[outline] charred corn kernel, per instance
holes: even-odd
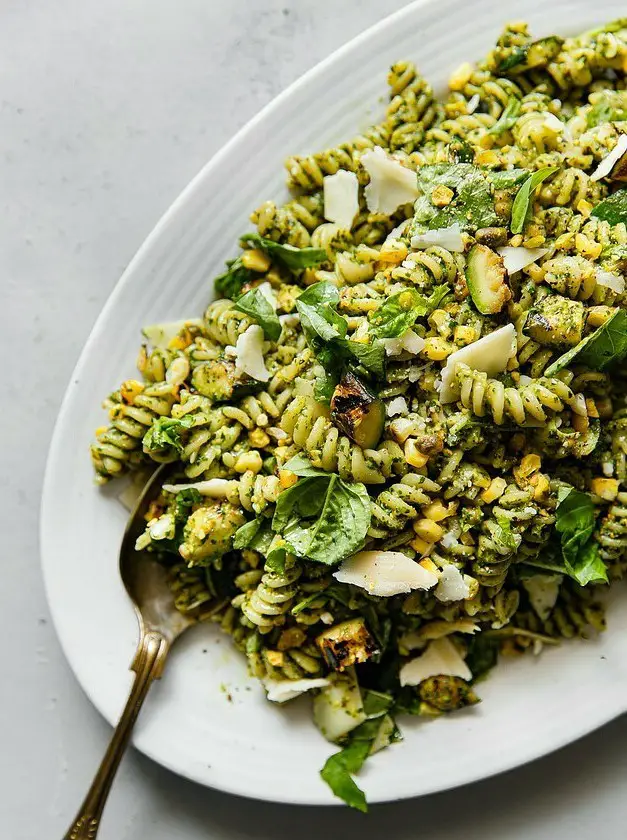
[[[298,481],[298,477],[292,472],[284,469],[279,469],[279,481],[280,485],[284,490],[294,485]]]
[[[466,345],[475,341],[477,336],[476,331],[473,327],[465,325],[458,325],[454,330],[453,338],[456,344]]]
[[[441,521],[452,515],[455,511],[454,506],[446,506],[440,501],[438,500],[428,505],[424,506],[422,510],[425,518],[432,521],[437,522]]]
[[[407,463],[419,469],[425,466],[429,460],[429,456],[418,449],[415,439],[410,438],[405,442],[404,453]]]
[[[241,556],[244,562],[253,569],[255,569],[259,567],[261,560],[261,555],[254,550],[248,549],[241,549]]]
[[[454,194],[453,190],[443,184],[439,184],[432,190],[431,199],[432,204],[437,207],[444,207],[451,203],[452,199],[454,198]]]
[[[407,258],[409,252],[406,244],[398,240],[393,239],[382,245],[378,255],[378,262],[388,263],[389,264],[398,264]]]
[[[555,241],[555,246],[556,250],[564,250],[569,248],[574,238],[575,234],[574,232],[567,232],[559,236]]]
[[[521,246],[523,241],[523,237],[522,234],[517,234],[510,238],[509,245],[513,247],[517,247]]]
[[[535,454],[530,454],[523,457],[520,464],[512,470],[517,483],[526,482],[532,474],[538,471],[541,466],[541,457]]]
[[[533,263],[525,268],[525,271],[537,286],[543,281],[546,271],[543,267]]]
[[[454,91],[461,91],[469,81],[473,73],[473,66],[469,62],[465,62],[457,68],[449,78],[449,88]]]
[[[619,484],[617,480],[613,479],[597,477],[591,481],[591,492],[605,501],[614,501],[617,497],[619,489]]]
[[[524,247],[531,249],[541,247],[546,241],[544,236],[540,234],[537,234],[524,239]]]
[[[540,501],[547,498],[550,490],[550,482],[547,476],[543,474],[537,474],[531,477],[530,483],[534,488],[533,496],[536,501]]]
[[[305,632],[301,628],[293,627],[282,631],[277,643],[277,647],[279,651],[283,651],[300,646],[305,642],[306,638]]]
[[[301,279],[305,286],[312,285],[318,282],[327,278],[323,276],[318,277],[318,272],[316,269],[308,267],[302,272]]]
[[[263,251],[259,249],[250,249],[244,251],[241,256],[241,262],[244,267],[253,271],[262,273],[267,271],[270,267],[271,261],[268,255]]]
[[[417,552],[422,556],[427,555],[433,548],[433,543],[426,541],[420,537],[416,536],[410,541],[409,545]]]
[[[256,428],[249,432],[248,437],[251,446],[258,448],[262,448],[267,446],[270,444],[271,440],[268,434],[261,428]]]
[[[496,166],[499,162],[499,156],[497,152],[491,149],[484,149],[475,155],[475,162],[481,166]]]
[[[429,558],[425,558],[418,563],[425,569],[435,574],[439,572],[437,565],[431,560]]]
[[[429,519],[421,519],[414,521],[413,526],[414,532],[425,541],[434,543],[439,541],[442,537],[444,533],[443,528],[435,522]]]
[[[601,243],[593,241],[580,232],[575,235],[575,246],[577,251],[583,256],[593,259],[597,259],[601,254],[603,247]]]
[[[416,432],[416,428],[415,423],[407,418],[397,417],[390,423],[389,428],[394,439],[401,444],[405,443],[411,434]]]
[[[183,350],[190,346],[194,342],[194,337],[190,329],[184,328],[181,332],[170,340],[167,347],[174,350]]]
[[[591,418],[597,419],[599,418],[599,414],[595,400],[591,398],[586,398],[585,400],[586,412],[587,416]]]
[[[95,431],[95,436],[97,437],[107,432],[108,428],[105,424],[101,426],[97,427]]]
[[[450,354],[456,350],[455,346],[444,339],[436,336],[425,339],[425,345],[422,352],[429,360],[436,361],[441,361],[447,358]]]
[[[579,213],[585,217],[589,216],[593,208],[593,206],[588,200],[581,198],[575,207]]]
[[[136,380],[127,380],[121,384],[120,394],[124,402],[130,405],[132,405],[136,397],[143,392],[144,386],[142,383]]]
[[[596,327],[602,326],[614,313],[617,309],[607,306],[601,305],[590,307],[588,311],[587,323],[589,326]]]
[[[598,396],[595,400],[596,407],[599,417],[604,420],[612,418],[613,414],[613,406],[611,398],[607,396],[599,398]]]
[[[573,412],[572,417],[572,426],[575,431],[579,433],[583,433],[587,431],[589,427],[589,422],[588,417]]]
[[[505,479],[498,477],[492,480],[489,487],[481,493],[480,498],[486,503],[490,503],[501,497],[507,487],[507,483]]]
[[[235,471],[243,474],[244,473],[250,471],[257,473],[262,469],[262,459],[260,453],[255,450],[244,453],[238,457],[233,466]]]
[[[266,656],[268,661],[271,665],[275,667],[279,667],[283,666],[285,661],[285,657],[283,653],[279,651],[271,650],[266,650]]]

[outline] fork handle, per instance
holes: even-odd
[[[158,679],[161,675],[165,659],[171,643],[159,632],[151,630],[142,634],[131,668],[135,673],[133,684],[124,710],[114,731],[107,749],[89,790],[72,825],[64,836],[64,840],[95,840],[98,831],[104,806],[120,762],[130,739],[134,725],[153,680]]]

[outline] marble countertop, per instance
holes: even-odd
[[[45,603],[38,558],[38,508],[46,452],[61,399],[81,346],[116,280],[158,218],[209,157],[268,100],[334,48],[404,3],[398,0],[58,0],[5,0],[0,11],[0,289],[0,332],[6,366],[0,427],[4,581],[0,591],[4,646],[0,709],[2,756],[0,763],[0,836],[12,840],[62,837],[102,753],[110,731],[77,686],[60,650]],[[125,759],[107,809],[100,837],[121,840],[202,840],[289,840],[300,838],[467,840],[612,840],[624,837],[627,812],[627,719],[623,718],[564,750],[516,771],[458,790],[399,804],[374,807],[368,819],[347,810],[282,807],[235,798],[185,782],[132,750]]]

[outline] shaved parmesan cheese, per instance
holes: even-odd
[[[621,294],[625,292],[625,281],[623,277],[597,268],[596,273],[596,281],[598,285],[609,288],[618,294]]]
[[[326,687],[330,685],[329,680],[324,678],[314,678],[312,679],[290,680],[280,680],[266,679],[262,681],[267,693],[267,699],[273,702],[279,703],[283,703],[292,699],[308,691],[313,689]]]
[[[360,690],[353,668],[341,674],[337,672],[328,678],[329,685],[325,687],[313,698],[313,715],[315,724],[327,740],[334,742],[344,737],[366,719]]]
[[[438,583],[438,578],[436,574],[425,569],[413,560],[400,552],[390,551],[363,551],[345,560],[333,576],[341,583],[347,583],[363,588],[373,595],[386,597],[409,592],[413,589],[429,589]]]
[[[457,537],[453,531],[447,531],[442,537],[440,541],[441,545],[445,548],[451,548],[459,543]]]
[[[359,210],[358,181],[356,173],[341,169],[333,175],[328,175],[323,178],[324,212],[324,216],[328,221],[336,223],[343,229],[350,230],[354,219]]]
[[[614,148],[599,164],[597,168],[591,175],[591,180],[596,181],[610,175],[614,167],[627,151],[627,134],[621,134]]]
[[[451,641],[444,637],[431,642],[423,654],[409,662],[401,668],[399,675],[401,686],[410,685],[418,685],[424,680],[434,676],[454,676],[468,681],[472,679],[472,673]]]
[[[409,218],[406,219],[393,229],[388,235],[385,241],[386,243],[393,239],[396,239],[401,237],[412,220]]]
[[[462,600],[469,597],[470,591],[469,585],[459,570],[454,565],[448,565],[443,568],[437,587],[434,591],[435,597],[442,602],[449,602]]]
[[[523,578],[522,583],[528,594],[531,605],[533,609],[541,620],[546,620],[556,604],[563,575],[557,574],[536,574],[527,578]]]
[[[246,374],[257,381],[266,382],[271,376],[265,366],[263,354],[264,334],[261,326],[255,324],[250,326],[238,337],[236,345],[236,370]]]
[[[523,247],[505,246],[497,249],[498,253],[503,257],[503,263],[505,268],[510,275],[515,273],[545,256],[549,251],[549,249],[543,248],[537,248],[531,249]]]
[[[278,303],[271,286],[269,282],[265,281],[258,286],[258,290],[262,293],[265,298],[270,304],[275,312],[279,304]]]
[[[454,380],[454,375],[457,364],[464,363],[473,369],[485,372],[491,377],[505,370],[509,360],[516,351],[516,332],[513,324],[508,324],[451,354],[442,373],[442,385],[440,391],[440,400],[443,404],[457,400],[458,392]]]
[[[420,648],[424,648],[427,642],[433,640],[438,639],[457,632],[469,634],[474,634],[479,628],[478,624],[472,619],[466,618],[454,621],[440,620],[435,620],[426,624],[415,631],[411,631],[401,636],[399,643],[401,647],[408,651]]]
[[[480,102],[480,98],[479,94],[474,94],[470,99],[467,104],[467,114],[473,114],[476,110]]]
[[[149,532],[150,536],[153,540],[170,539],[174,537],[175,527],[175,522],[174,517],[170,514],[165,514],[160,517],[149,526]]]
[[[237,481],[218,478],[205,480],[192,483],[170,484],[164,484],[162,489],[168,492],[174,494],[184,490],[196,490],[200,495],[215,499],[222,498],[226,498],[231,490],[237,487]]]
[[[392,338],[380,339],[385,349],[387,355],[398,355],[404,351],[408,352],[412,355],[416,355],[421,352],[425,345],[425,340],[419,336],[410,328],[403,335],[398,338]]]
[[[423,233],[412,236],[411,241],[411,247],[415,249],[424,249],[434,245],[438,245],[452,252],[464,252],[464,245],[461,226],[457,222],[447,227],[427,231]]]
[[[362,154],[360,162],[370,177],[370,182],[365,189],[366,204],[370,212],[391,215],[402,205],[415,201],[419,194],[416,172],[404,166],[397,160],[389,155],[379,146]]]
[[[286,314],[279,315],[279,320],[282,325],[289,328],[296,327],[300,322],[300,315],[297,313],[290,313]]]
[[[148,340],[153,348],[166,349],[171,341],[185,326],[196,327],[202,326],[201,319],[188,319],[172,322],[150,325],[142,329],[142,333]]]
[[[387,407],[387,413],[388,417],[393,417],[399,414],[407,413],[409,409],[406,400],[401,396],[395,398],[391,401]]]

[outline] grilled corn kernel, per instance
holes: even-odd
[[[483,166],[496,166],[499,162],[499,156],[497,152],[491,149],[484,149],[476,154],[475,160],[478,165]]]
[[[427,505],[422,508],[422,511],[426,519],[438,522],[443,520],[450,516],[455,512],[454,509],[448,507],[438,500]]]
[[[268,661],[272,666],[276,667],[280,667],[284,665],[285,659],[283,652],[272,650],[266,650],[266,656]]]
[[[517,234],[510,238],[509,246],[516,247],[522,246],[523,238],[522,234]]]
[[[435,522],[429,519],[420,519],[413,522],[413,529],[415,533],[426,541],[434,543],[439,541],[442,537],[444,533],[443,528]]]
[[[416,536],[410,541],[409,545],[417,552],[422,556],[427,555],[433,548],[433,543],[428,542],[418,536]]]
[[[244,267],[253,271],[262,273],[267,271],[270,267],[271,261],[268,255],[263,251],[259,249],[250,249],[244,251],[241,256],[241,262]]]
[[[248,437],[251,446],[258,448],[262,448],[268,446],[271,440],[268,434],[262,428],[256,428],[249,432]]]
[[[600,305],[591,307],[588,311],[587,324],[593,327],[597,327],[601,326],[613,315],[616,310],[614,308],[607,306]]]
[[[600,417],[595,400],[591,398],[586,398],[585,403],[587,416],[596,419]]]
[[[540,234],[537,234],[524,239],[524,247],[531,249],[540,247],[544,244],[546,240],[544,236]]]
[[[238,457],[233,466],[235,471],[243,474],[248,471],[258,473],[262,467],[262,459],[260,453],[255,450],[243,454]]]
[[[95,436],[98,437],[108,431],[108,427],[105,425],[96,428],[95,432]]]
[[[440,337],[430,337],[425,340],[425,345],[422,352],[429,360],[436,361],[441,361],[445,359],[455,351],[457,347]]]
[[[593,206],[588,200],[581,198],[575,207],[579,213],[585,217],[589,216],[593,208]]]
[[[539,501],[543,500],[547,498],[550,490],[550,482],[547,476],[542,474],[536,474],[530,479],[530,483],[534,488],[534,492],[533,494],[534,500]]]
[[[465,62],[455,70],[449,79],[449,88],[454,91],[461,91],[469,81],[473,73],[473,67],[469,62]]]
[[[575,237],[575,246],[577,251],[584,256],[593,259],[597,259],[601,254],[603,247],[601,243],[589,240],[583,233],[577,233]]]
[[[417,447],[415,439],[409,438],[406,442],[404,448],[404,453],[407,463],[419,469],[425,466],[429,460],[429,456],[420,451]]]
[[[486,503],[490,503],[494,501],[502,495],[507,487],[507,483],[505,479],[498,477],[492,480],[490,486],[481,493],[480,498]]]
[[[432,190],[431,199],[432,204],[437,207],[444,207],[451,203],[451,202],[454,197],[454,192],[448,187],[442,184],[439,184]]]
[[[127,380],[121,384],[120,393],[123,401],[127,404],[132,405],[136,397],[143,392],[144,386],[142,383],[136,380]]]
[[[280,485],[284,490],[294,485],[298,481],[298,477],[292,472],[284,469],[279,469],[279,481]]]
[[[591,489],[592,493],[604,500],[609,502],[614,501],[617,497],[619,488],[619,484],[617,480],[613,479],[597,477],[591,481]]]
[[[453,339],[456,344],[466,345],[475,341],[477,337],[476,331],[473,327],[465,325],[458,325],[454,331]]]
[[[572,426],[575,431],[579,433],[583,433],[587,431],[589,427],[589,422],[588,417],[573,412],[572,417]]]
[[[437,574],[439,570],[435,563],[431,560],[429,558],[425,558],[418,563],[428,571],[433,572],[431,573]]]

